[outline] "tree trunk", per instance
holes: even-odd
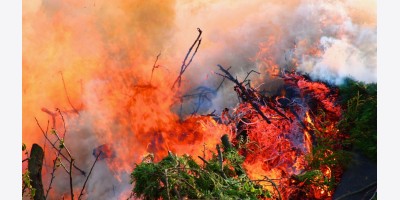
[[[36,189],[34,200],[43,200],[45,199],[42,180],[42,174],[41,174],[44,156],[44,153],[42,148],[37,144],[33,144],[31,150],[30,158],[28,162],[28,168],[30,175],[32,188]]]

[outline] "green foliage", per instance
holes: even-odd
[[[351,141],[355,148],[360,150],[371,159],[376,161],[377,153],[377,84],[366,84],[348,79],[344,85],[340,87],[340,100],[342,105],[345,109],[342,115],[342,119],[339,124],[339,129],[349,133]]]
[[[348,162],[350,158],[350,154],[346,151],[342,149],[343,143],[344,142],[337,134],[333,134],[331,125],[333,125],[329,118],[327,113],[323,110],[319,109],[316,115],[320,117],[318,121],[318,129],[314,126],[312,127],[312,131],[314,135],[315,145],[314,144],[311,151],[306,157],[308,165],[306,171],[298,175],[292,177],[299,182],[303,183],[303,189],[307,191],[311,189],[311,187],[316,186],[327,189],[331,191],[334,189],[337,184],[335,180],[336,175],[335,171],[331,171],[331,169],[336,169],[345,167]],[[322,169],[329,170],[331,174],[329,175],[324,175]],[[327,134],[327,132],[331,132],[331,134]]]
[[[59,142],[59,147],[60,149],[64,148],[64,141],[62,137]]]
[[[299,182],[304,182],[306,184],[311,184],[315,183],[315,181],[323,177],[323,173],[319,170],[310,170],[295,176],[297,180],[301,181]]]
[[[28,170],[24,173],[23,173],[22,177],[23,183],[23,189],[22,194],[24,194],[26,188],[30,191],[29,195],[31,199],[33,199],[35,195],[36,189],[32,187],[31,183],[31,179],[29,175],[29,171]]]
[[[143,162],[137,165],[131,175],[131,181],[134,185],[133,192],[136,196],[145,199],[179,199],[183,198],[196,199],[256,199],[262,197],[271,197],[270,191],[265,190],[259,185],[251,181],[246,175],[241,167],[244,159],[236,150],[230,148],[222,153],[225,159],[222,168],[217,155],[214,154],[211,159],[206,161],[203,168],[191,156],[185,155],[180,157],[176,156],[171,153],[166,157],[157,163],[151,163]],[[223,179],[224,175],[228,178]]]

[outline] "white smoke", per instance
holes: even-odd
[[[350,11],[354,9],[347,4],[342,2],[326,3],[322,1],[314,5],[305,4],[299,7],[296,18],[301,19],[306,19],[310,18],[314,20],[319,20],[315,23],[310,23],[307,19],[305,23],[313,24],[315,28],[311,29],[319,31],[309,33],[304,37],[309,38],[314,35],[318,35],[318,37],[313,37],[310,43],[318,45],[322,55],[317,55],[307,54],[304,49],[300,50],[295,49],[294,54],[300,61],[297,71],[309,73],[312,78],[318,80],[326,81],[337,85],[342,84],[344,79],[348,77],[352,78],[358,81],[369,83],[376,82],[377,78],[376,63],[376,26],[371,26],[363,24],[357,24],[352,20]]]
[[[376,82],[376,70],[373,59],[375,58],[366,57],[365,53],[353,45],[343,40],[336,39],[334,38],[322,37],[320,43],[323,48],[323,54],[320,58],[308,57],[304,57],[301,64],[298,69],[299,70],[310,74],[313,79],[326,81],[337,85],[342,84],[344,79],[348,77],[360,81],[368,83]]]
[[[258,70],[262,75],[253,74],[251,78],[257,86],[262,84],[261,88],[273,95],[282,82],[272,77],[263,75],[272,67],[266,60],[276,64],[280,69],[295,70],[301,73],[308,73],[313,80],[320,80],[334,84],[341,84],[346,77],[367,83],[376,82],[377,78],[376,61],[376,4],[375,0],[361,1],[352,0],[344,1],[303,0],[286,2],[276,1],[259,1],[209,2],[205,3],[193,2],[178,2],[176,8],[176,25],[178,30],[171,39],[171,48],[181,49],[183,55],[191,41],[195,38],[195,31],[198,26],[203,29],[203,41],[193,63],[186,72],[184,76],[192,87],[204,85],[214,88],[219,84],[221,78],[213,73],[219,69],[215,65],[220,64],[226,67],[232,66],[230,72],[242,80],[250,70]],[[202,110],[203,112],[220,111],[224,108],[233,106],[238,102],[235,94],[232,89],[232,83],[226,81],[223,88],[219,90],[217,95],[212,101],[212,106]],[[184,110],[191,110],[195,103],[190,103]],[[179,41],[186,39],[186,43]]]

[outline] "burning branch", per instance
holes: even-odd
[[[198,37],[196,39],[190,48],[185,57],[182,63],[181,68],[179,75],[175,81],[174,82],[171,89],[174,89],[175,85],[178,84],[178,88],[180,87],[181,83],[181,79],[183,74],[188,67],[191,63],[193,59],[196,54],[199,47],[201,43],[201,38],[202,30],[199,28],[197,28],[197,29],[199,33]],[[188,63],[186,63],[187,60],[193,48],[197,43],[197,46]]]

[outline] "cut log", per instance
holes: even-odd
[[[34,198],[34,200],[44,200],[45,198],[43,187],[42,178],[42,167],[43,163],[44,155],[43,149],[37,144],[33,144],[31,150],[30,158],[28,162],[28,169],[30,174],[31,182],[32,187],[36,190]]]

